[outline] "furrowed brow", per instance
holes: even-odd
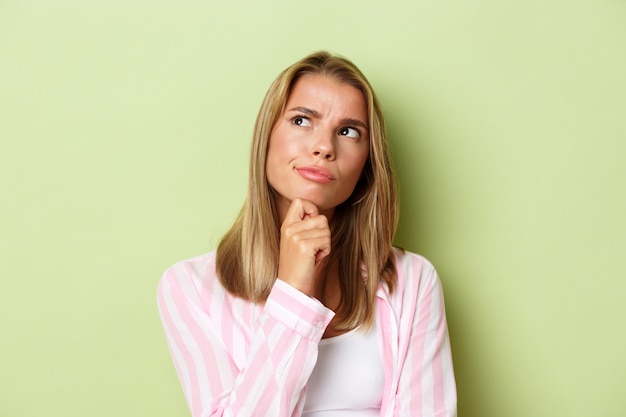
[[[368,130],[368,128],[367,124],[358,119],[348,118],[347,119],[343,119],[343,123],[349,125],[360,127],[363,129]]]
[[[288,111],[293,112],[298,112],[303,113],[310,116],[314,118],[321,118],[322,114],[316,110],[301,106],[297,106],[288,110]],[[342,119],[342,124],[358,127],[368,131],[368,125],[362,121],[358,119],[350,118]]]
[[[299,106],[289,109],[289,111],[291,111],[300,112],[315,118],[321,118],[321,113],[315,110],[308,108]]]

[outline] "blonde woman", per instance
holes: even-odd
[[[456,415],[456,391],[441,286],[433,266],[423,257],[392,247],[397,221],[397,194],[381,110],[370,84],[357,67],[345,58],[321,52],[305,57],[281,73],[267,91],[254,128],[247,199],[237,220],[220,242],[217,251],[175,264],[164,273],[158,288],[158,304],[170,351],[193,417],[224,416],[286,417],[411,416],[449,417]]]

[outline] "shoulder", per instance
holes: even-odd
[[[193,303],[201,303],[201,295],[208,293],[219,296],[223,296],[224,291],[217,277],[215,265],[215,250],[211,252],[185,260],[178,261],[164,272],[159,282],[157,291],[160,299],[170,298],[179,302],[182,300]]]
[[[430,292],[440,286],[439,278],[436,270],[432,263],[422,255],[394,247],[393,249],[394,263],[396,270],[397,277],[396,286],[392,298],[399,298],[405,300],[408,298],[415,299],[425,292]]]
[[[216,277],[215,270],[215,251],[211,251],[211,252],[185,260],[178,261],[167,269],[162,276],[162,280],[167,280],[171,281],[176,280],[186,280],[191,279],[198,282],[198,283],[206,279],[212,279]]]
[[[436,274],[436,270],[433,264],[428,259],[421,255],[395,247],[393,249],[394,262],[398,275],[398,279],[404,279],[413,278],[426,279]]]

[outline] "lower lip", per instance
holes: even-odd
[[[331,178],[317,172],[308,170],[300,169],[301,170],[297,170],[300,175],[306,179],[316,182],[321,183],[329,183],[332,181]]]

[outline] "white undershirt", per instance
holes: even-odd
[[[367,332],[360,330],[354,330],[342,335],[321,340],[319,346],[318,360],[307,384],[307,392],[303,415],[309,417],[370,417],[379,416],[384,384],[384,373],[380,347],[381,333],[378,320],[373,325]]]

